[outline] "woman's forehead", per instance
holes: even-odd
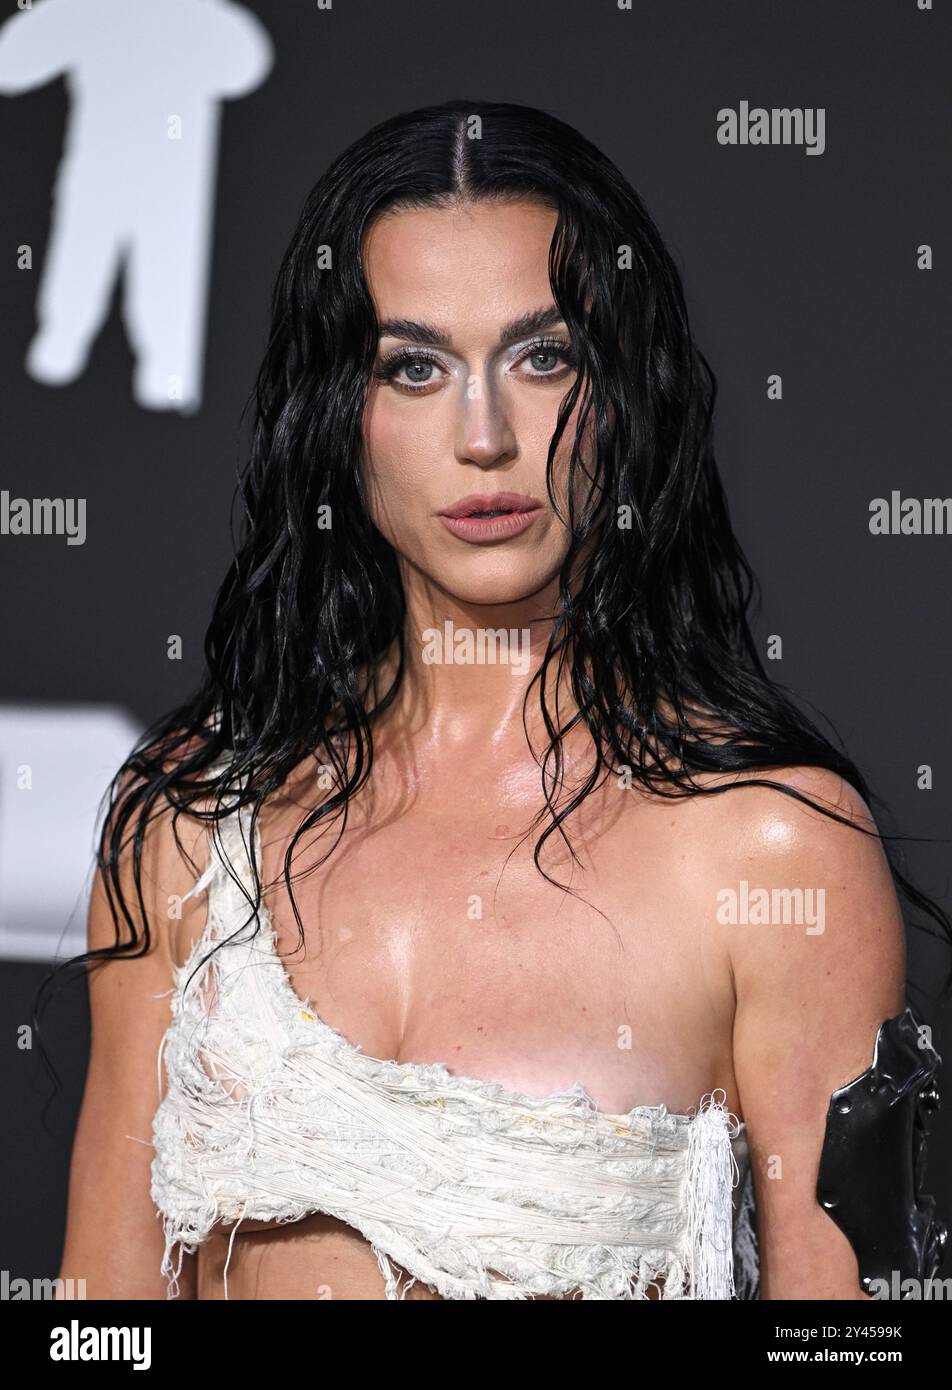
[[[449,327],[462,316],[470,321],[475,310],[502,323],[551,301],[548,260],[557,212],[529,201],[493,203],[481,202],[435,208],[409,208],[385,214],[366,233],[363,256],[364,273],[380,319],[423,318]]]

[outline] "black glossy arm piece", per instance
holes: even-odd
[[[924,1192],[929,1115],[940,1104],[935,1075],[941,1060],[908,1008],[879,1027],[871,1068],[833,1093],[828,1112],[817,1186],[817,1200],[848,1238],[857,1258],[861,1288],[869,1294],[873,1280],[883,1280],[891,1287],[906,1278],[924,1282],[935,1276],[944,1258],[947,1227],[934,1216],[935,1200]]]

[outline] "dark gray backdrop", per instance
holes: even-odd
[[[335,1],[331,8],[252,3],[275,41],[275,67],[260,90],[223,108],[202,410],[190,419],[144,411],[130,398],[131,357],[117,313],[118,293],[85,375],[65,389],[36,385],[23,371],[67,105],[62,82],[1,103],[2,486],[19,496],[86,496],[89,534],[83,547],[45,536],[14,546],[1,537],[4,702],[119,703],[144,723],[181,698],[197,677],[210,602],[230,557],[228,515],[240,443],[238,420],[265,342],[269,286],[305,195],[333,154],[377,121],[398,110],[458,96],[518,101],[546,108],[577,126],[618,163],[645,199],[682,268],[696,334],[719,378],[718,455],[738,533],[764,588],[756,635],[782,634],[784,658],[770,669],[812,712],[823,711],[894,814],[891,830],[938,839],[951,828],[948,621],[950,536],[870,536],[867,509],[873,496],[941,497],[948,484],[950,52],[949,9],[922,13],[915,2],[656,0],[619,11],[615,0]],[[40,1125],[47,1084],[36,1054],[17,1050],[14,1029],[27,1019],[43,965],[1,962],[5,1136],[0,1174],[1,1265],[16,1276],[54,1275],[62,1241],[68,1157],[86,1062],[87,1021],[81,989],[70,990],[47,1014],[47,1040],[67,1087]],[[723,147],[715,141],[715,112],[740,104],[826,109],[826,149]],[[947,844],[908,846],[907,869],[949,907]],[[930,1181],[949,1220],[952,1082],[931,1157]],[[911,933],[912,982],[931,988],[945,960]],[[15,247],[33,244],[37,271],[17,270]],[[766,400],[768,374],[783,374],[784,401]],[[185,660],[167,660],[166,637],[184,635]],[[935,269],[916,269],[916,247],[933,245]],[[916,791],[919,764],[933,766],[934,789]],[[949,1027],[936,1036],[940,1052],[952,1053]]]

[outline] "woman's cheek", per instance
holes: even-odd
[[[430,496],[432,486],[424,453],[426,438],[417,423],[411,427],[395,413],[379,408],[365,425],[363,437],[364,451],[362,465],[371,518],[383,535],[398,552],[413,554],[419,546],[414,537],[424,530],[429,498],[433,510],[446,499],[441,495]]]
[[[392,507],[400,474],[405,465],[408,449],[406,424],[379,399],[369,403],[365,413],[363,431],[363,468],[367,493],[375,510]]]

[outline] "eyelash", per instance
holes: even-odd
[[[432,380],[415,385],[395,380],[397,372],[408,363],[427,362],[439,366],[439,358],[427,349],[406,347],[396,349],[387,355],[372,374],[376,380],[391,384],[397,389],[409,394],[423,393],[433,387]],[[513,365],[517,365],[543,351],[557,352],[566,366],[575,366],[575,355],[570,344],[561,339],[543,337],[529,343]],[[535,374],[539,380],[556,379],[562,375],[561,371],[555,371]]]

